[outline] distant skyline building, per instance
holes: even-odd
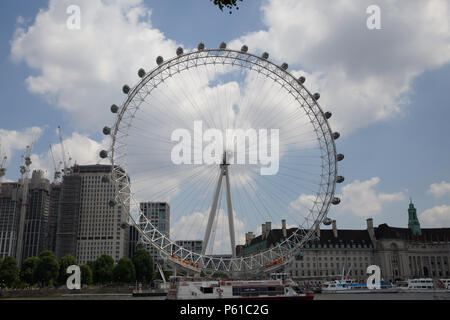
[[[70,174],[63,176],[62,184],[50,184],[49,180],[45,179],[42,171],[34,171],[29,182],[29,189],[24,226],[23,246],[21,252],[22,261],[31,256],[37,256],[44,250],[50,250],[54,252],[58,260],[67,254],[72,254],[80,265],[95,260],[100,256],[104,254],[110,255],[116,263],[120,258],[129,256],[129,235],[128,222],[129,206],[124,208],[120,202],[111,207],[110,200],[115,199],[116,189],[123,186],[116,186],[110,179],[111,165],[87,165],[83,166],[75,165],[71,170]],[[5,183],[1,185],[0,202],[0,257],[12,256],[16,258],[18,249],[17,245],[22,193],[22,187],[20,183]]]
[[[77,255],[77,240],[81,195],[81,177],[78,175],[67,175],[63,177],[62,185],[62,189],[60,201],[60,211],[57,218],[57,227],[55,249],[55,255],[58,260],[67,254],[72,254],[75,258]]]
[[[157,229],[167,237],[170,238],[170,207],[168,203],[164,202],[140,202],[140,208],[143,213]],[[153,246],[149,244],[146,247],[152,257],[155,264],[159,258],[159,251]]]
[[[139,232],[137,228],[133,225],[131,225],[127,228],[129,228],[128,250],[128,257],[131,258],[132,258],[137,248],[137,246],[139,239]]]
[[[201,254],[202,252],[202,250],[203,240],[176,240],[175,243],[180,246],[195,253]]]
[[[4,258],[8,256],[16,257],[18,227],[20,216],[20,211],[22,200],[22,185],[16,182],[10,182],[1,184],[0,195],[0,258]]]
[[[47,237],[45,247],[45,249],[56,253],[56,237],[57,233],[58,219],[61,207],[61,200],[63,187],[62,184],[51,184],[50,189],[50,198],[48,219],[47,230]]]
[[[22,257],[22,262],[29,257],[38,256],[45,248],[47,242],[48,232],[48,220],[50,200],[50,184],[49,180],[44,178],[44,172],[40,170],[36,170],[32,172],[32,177],[29,182],[27,206],[24,223],[24,227]]]

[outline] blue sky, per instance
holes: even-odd
[[[331,125],[343,134],[337,142],[338,151],[347,156],[338,169],[347,181],[336,190],[343,197],[343,205],[330,210],[329,216],[337,219],[339,228],[363,228],[367,217],[373,217],[376,225],[382,223],[397,226],[407,226],[408,197],[412,197],[420,215],[427,212],[421,221],[424,225],[450,227],[450,144],[448,138],[448,122],[450,118],[450,55],[450,32],[447,19],[450,9],[446,1],[430,1],[429,5],[421,1],[376,1],[381,7],[382,30],[368,31],[365,25],[367,3],[363,0],[350,9],[337,2],[331,5],[320,1],[285,2],[281,5],[268,1],[244,1],[234,14],[222,13],[207,0],[187,1],[150,1],[126,0],[130,5],[152,11],[151,15],[141,18],[149,23],[145,28],[160,31],[164,36],[146,44],[151,66],[158,52],[167,53],[178,45],[194,49],[200,40],[210,47],[217,47],[220,42],[245,43],[257,52],[268,51],[276,63],[287,61],[293,74],[308,74],[306,85],[322,93],[321,106],[334,111]],[[48,143],[57,144],[56,127],[62,125],[67,144],[88,141],[93,155],[86,158],[73,144],[72,156],[79,162],[96,161],[96,149],[102,142],[101,127],[111,121],[108,106],[120,97],[120,85],[136,77],[126,69],[118,73],[126,79],[114,78],[110,84],[102,82],[100,88],[108,88],[117,93],[111,100],[100,97],[92,103],[92,121],[76,118],[76,109],[84,111],[85,100],[69,100],[76,95],[90,97],[89,87],[77,87],[78,81],[68,88],[61,88],[50,78],[45,80],[56,87],[54,93],[37,81],[33,90],[27,80],[30,76],[39,78],[48,66],[57,66],[69,75],[84,61],[57,52],[71,40],[61,39],[62,43],[53,45],[55,54],[46,61],[41,61],[39,41],[47,42],[45,23],[51,22],[56,9],[37,27],[35,18],[40,10],[48,11],[48,1],[0,0],[0,59],[1,71],[0,80],[1,108],[0,127],[4,144],[8,133],[18,131],[17,139],[28,137],[26,128],[37,127],[42,131],[34,147],[36,162],[48,167]],[[21,150],[16,141],[10,141],[7,180],[17,180]],[[12,46],[17,28],[23,28],[26,41],[13,53]],[[120,50],[121,58],[135,59],[138,50]],[[82,14],[93,9],[81,1],[71,1],[80,4]],[[105,113],[104,121],[97,119],[94,110]],[[92,55],[93,63],[100,63],[101,56]],[[42,33],[32,34],[28,31],[33,26]],[[364,214],[364,207],[380,207]],[[119,37],[136,35],[125,30]],[[432,184],[437,184],[434,193],[429,191]],[[135,33],[144,29],[132,27]],[[405,41],[397,48],[395,43]],[[116,1],[103,1],[115,5]],[[52,24],[47,31],[52,34]],[[59,18],[66,16],[60,12]]]

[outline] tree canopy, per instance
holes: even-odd
[[[40,253],[39,258],[39,262],[36,268],[35,277],[36,280],[40,281],[43,285],[47,286],[49,285],[53,285],[58,278],[59,270],[59,265],[53,252],[47,250]]]
[[[67,279],[70,275],[66,273],[68,266],[77,264],[76,258],[69,254],[61,258],[58,263],[53,252],[47,250],[40,253],[39,257],[29,257],[23,263],[21,268],[18,267],[16,260],[12,257],[7,257],[4,259],[0,259],[0,286],[14,287],[22,284],[27,285],[33,285],[38,284],[46,286],[52,286],[56,284],[65,285]],[[94,261],[90,261],[80,266],[81,276],[81,281],[83,285],[98,284],[108,284],[117,283],[121,284],[139,282],[147,284],[151,282],[155,277],[154,265],[153,260],[149,252],[146,249],[138,248],[131,259],[127,258],[121,258],[115,266],[113,257],[105,254],[99,257]],[[167,279],[171,273],[165,272]]]
[[[154,275],[154,266],[152,258],[150,254],[147,250],[143,249],[137,249],[132,257],[132,261],[134,265],[136,273],[136,280],[143,283],[148,283],[153,279]]]
[[[60,259],[59,266],[59,271],[58,282],[60,285],[64,285],[66,283],[67,279],[67,278],[71,275],[67,274],[67,268],[71,265],[77,265],[77,262],[74,256],[70,254],[67,254]]]
[[[40,261],[38,257],[29,257],[23,262],[20,273],[20,277],[21,281],[25,283],[27,285],[33,285],[39,282],[39,281],[36,277],[36,273],[37,267]]]
[[[88,264],[84,264],[80,266],[81,276],[81,283],[84,285],[88,285],[92,284],[93,280],[93,273],[89,265]]]
[[[113,271],[114,265],[114,261],[112,257],[108,255],[101,255],[95,262],[93,273],[93,277],[94,283],[99,283],[104,284],[111,283],[112,281]]]
[[[20,271],[15,258],[13,257],[7,256],[2,262],[0,266],[0,286],[12,287],[13,286],[18,282],[19,278],[19,273]]]
[[[135,281],[136,277],[135,268],[131,259],[127,258],[121,258],[116,266],[114,267],[113,272],[113,281],[116,283],[131,283]]]

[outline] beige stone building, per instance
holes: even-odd
[[[128,212],[129,208],[124,207],[119,203],[113,206],[109,204],[110,200],[114,199],[117,191],[115,188],[121,188],[109,180],[101,180],[105,177],[109,177],[111,172],[111,166],[107,165],[87,165],[73,167],[73,176],[79,177],[79,197],[76,239],[76,250],[75,255],[79,264],[83,264],[89,261],[94,261],[100,256],[104,254],[110,255],[116,263],[123,257],[128,257],[128,239],[129,235],[128,218]],[[65,211],[61,211],[61,215],[64,215]],[[126,224],[126,228],[121,227]]]
[[[284,267],[284,271],[289,273],[294,279],[303,280],[315,280],[338,279],[342,277],[365,281],[368,276],[366,272],[369,265],[380,265],[382,279],[391,282],[421,277],[440,278],[450,278],[450,228],[421,229],[414,206],[411,202],[408,211],[409,215],[408,228],[401,228],[391,227],[384,223],[374,228],[372,219],[367,219],[366,229],[358,230],[338,229],[335,220],[332,224],[332,229],[324,229],[316,231],[316,237],[308,242],[302,251],[291,263]],[[246,234],[246,244],[237,247],[237,252],[242,255],[253,253],[275,246],[295,231],[295,229],[285,229],[285,222],[282,229],[271,229],[271,223],[267,223],[262,226],[263,233],[256,237],[251,233]]]

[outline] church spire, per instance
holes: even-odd
[[[421,230],[419,221],[417,217],[417,212],[416,208],[415,208],[411,198],[410,197],[410,202],[408,210],[409,219],[408,223],[408,227],[416,237],[421,235]]]

